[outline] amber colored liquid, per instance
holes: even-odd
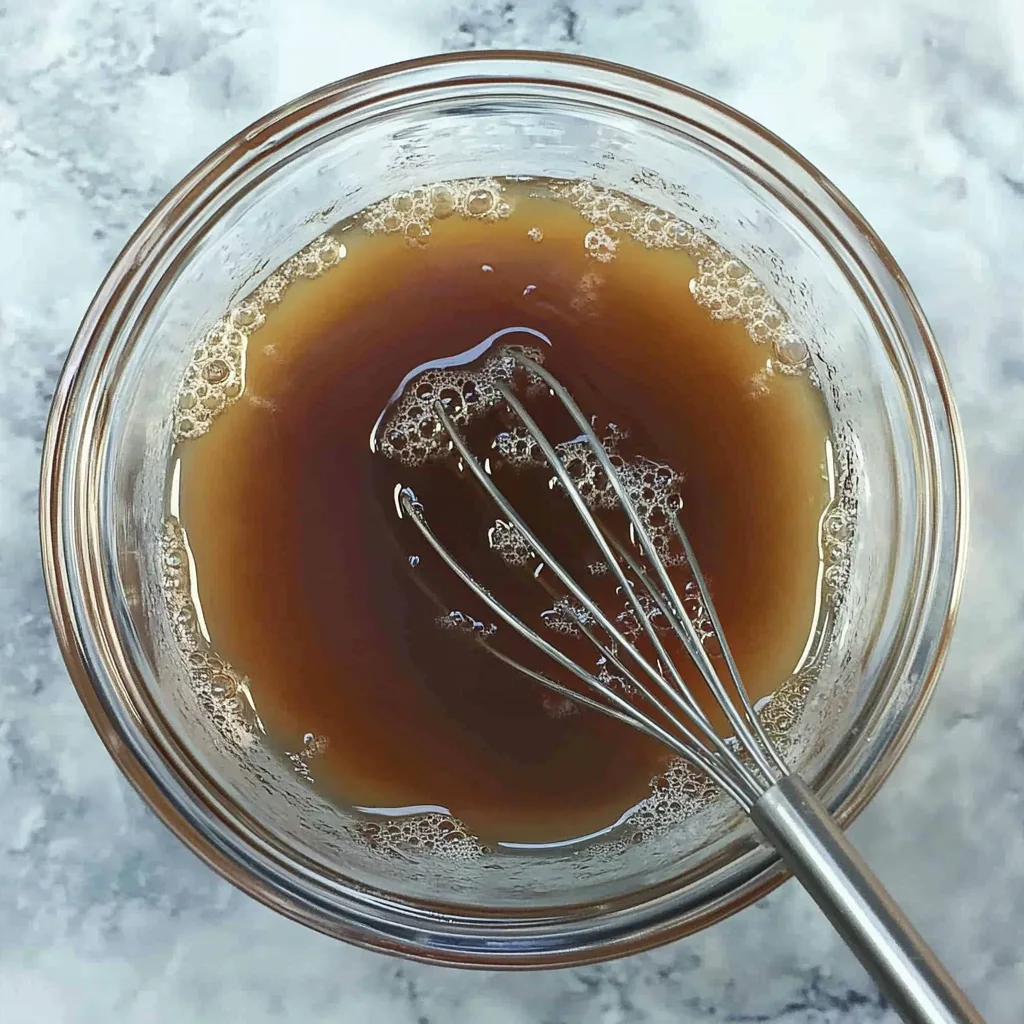
[[[428,245],[409,245],[401,235],[368,235],[356,226],[343,233],[348,255],[319,279],[296,281],[249,342],[244,396],[217,417],[207,435],[181,445],[181,516],[193,553],[203,613],[215,650],[249,678],[259,714],[281,749],[295,750],[308,732],[328,738],[327,748],[310,766],[317,785],[348,806],[382,808],[442,805],[488,841],[545,842],[587,834],[608,825],[644,795],[671,755],[651,740],[593,712],[572,713],[460,631],[436,624],[446,609],[494,622],[430,552],[413,526],[395,515],[395,484],[413,487],[428,518],[459,558],[537,628],[552,598],[531,576],[496,564],[485,537],[497,514],[469,477],[448,464],[411,468],[370,452],[369,434],[399,383],[415,366],[466,351],[505,326],[529,326],[551,339],[544,361],[588,413],[628,429],[634,449],[683,473],[681,519],[699,558],[751,698],[770,694],[794,669],[814,627],[819,566],[818,525],[829,494],[823,470],[828,421],[820,395],[803,376],[773,376],[766,390],[753,384],[768,355],[737,322],[714,319],[690,297],[693,260],[683,251],[650,249],[624,238],[611,262],[595,262],[582,245],[589,226],[567,202],[533,196],[534,187],[509,185],[513,214],[497,223],[456,217],[434,222]],[[503,478],[519,509],[583,576],[594,555],[565,499],[544,484],[550,474],[539,470]],[[504,413],[470,431],[474,445],[486,442]],[[558,440],[573,436],[561,419],[540,410]],[[522,655],[505,628],[493,640]],[[590,581],[617,611],[606,580]]]

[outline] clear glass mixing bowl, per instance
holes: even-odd
[[[166,508],[173,400],[197,336],[269,272],[334,222],[389,194],[432,181],[486,175],[530,175],[585,179],[621,189],[684,218],[746,262],[787,312],[808,345],[841,442],[837,475],[857,530],[832,536],[833,580],[846,595],[835,613],[837,641],[790,732],[790,758],[842,822],[848,822],[875,792],[903,749],[924,709],[948,642],[963,570],[966,512],[963,450],[948,382],[923,314],[888,251],[846,199],[806,161],[758,125],[706,96],[635,71],[577,58],[518,52],[436,57],[384,69],[331,85],[283,107],[230,140],[175,187],[129,241],[82,320],[56,393],[45,445],[41,490],[43,560],[54,622],[75,685],[110,754],[165,823],[216,870],[255,898],[315,928],[358,944],[448,964],[516,967],[577,964],[637,951],[702,928],[771,891],[785,873],[742,815],[722,801],[645,842],[584,855],[503,853],[461,860],[367,846],[354,815],[329,805],[260,743],[233,744],[196,702],[174,642],[160,581],[160,524]]]

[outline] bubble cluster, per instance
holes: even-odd
[[[682,504],[680,491],[684,476],[666,464],[653,461],[640,454],[626,459],[621,453],[621,446],[629,434],[614,424],[609,424],[604,436],[599,438],[631,504],[646,528],[653,547],[662,561],[669,566],[681,566],[686,563],[672,522]],[[619,507],[619,498],[612,482],[601,466],[595,451],[587,439],[578,438],[556,445],[556,452],[588,506],[594,509],[614,509]]]
[[[306,733],[303,738],[303,746],[296,752],[287,752],[286,756],[294,771],[307,782],[311,784],[315,782],[309,763],[321,755],[327,750],[328,744],[327,738],[313,733]]]
[[[686,222],[666,212],[621,193],[590,182],[576,181],[565,181],[553,183],[552,192],[556,197],[568,200],[592,226],[593,230],[588,233],[589,244],[585,243],[588,252],[601,262],[606,262],[614,253],[622,236],[628,236],[650,249],[695,249],[706,243],[706,239]]]
[[[495,524],[488,530],[488,543],[490,548],[498,554],[506,564],[512,567],[525,567],[536,557],[534,552],[520,530],[511,523],[501,520],[496,520]]]
[[[497,633],[497,626],[493,623],[485,623],[467,614],[457,610],[453,610],[436,618],[435,623],[440,629],[468,634],[478,638],[485,639],[491,637]]]
[[[198,437],[207,431],[214,418],[228,405],[240,396],[244,388],[244,366],[247,332],[234,326],[229,316],[221,319],[204,337],[196,349],[182,379],[174,411],[174,432],[177,440]]]
[[[697,274],[689,284],[692,297],[716,319],[740,319],[754,343],[770,345],[772,356],[769,371],[761,373],[754,383],[755,391],[766,390],[772,373],[787,375],[806,373],[810,367],[810,350],[793,324],[757,277],[739,260],[686,221],[619,192],[588,182],[554,182],[551,192],[571,203],[593,227],[584,237],[584,246],[589,255],[599,262],[609,263],[615,256],[622,238],[626,236],[651,249],[680,249],[690,254],[697,262]]]
[[[696,302],[707,310],[715,319],[743,321],[750,338],[757,344],[770,344],[772,352],[770,367],[772,372],[784,375],[800,374],[807,370],[810,358],[809,349],[785,314],[763,285],[744,264],[713,243],[707,243],[705,254],[698,259],[698,275],[690,281],[690,290]]]
[[[519,467],[523,467],[542,462],[544,457],[533,435],[524,426],[516,426],[507,431],[500,432],[494,439],[492,448],[505,464]]]
[[[493,221],[510,217],[512,206],[505,197],[503,184],[494,178],[478,178],[443,182],[396,193],[368,208],[362,215],[361,225],[368,234],[402,234],[410,244],[423,244],[430,238],[432,222],[453,216],[486,221]]]
[[[699,639],[702,645],[714,637],[714,631],[695,580],[690,580],[685,584],[681,598],[684,611]],[[638,589],[635,595],[643,614],[644,619],[657,633],[666,634],[674,631],[674,627],[662,610],[649,593]],[[623,611],[616,618],[616,625],[625,638],[636,640],[647,628],[638,618],[631,601],[630,602],[625,604]]]
[[[361,822],[355,828],[357,837],[374,852],[382,856],[403,858],[415,853],[428,853],[448,859],[461,861],[472,860],[492,851],[468,830],[465,825],[452,815],[434,812]]]
[[[627,601],[621,593],[621,588],[616,588],[618,593],[623,597],[623,610],[616,616],[615,623],[620,633],[628,640],[638,640],[643,634],[645,628],[631,602]],[[648,593],[638,589],[634,596],[643,614],[643,619],[657,629],[665,629],[664,617],[660,609]]]
[[[235,670],[214,652],[203,634],[193,597],[191,571],[191,559],[184,530],[176,518],[166,517],[161,536],[162,584],[174,637],[187,672],[190,685],[202,711],[222,735],[243,749],[249,747],[263,730],[251,693],[248,679]]]
[[[825,566],[823,576],[823,595],[833,608],[838,608],[848,590],[852,567],[851,563],[855,526],[855,510],[846,502],[837,499],[823,517],[821,528],[822,553]]]
[[[614,257],[619,247],[618,230],[613,227],[595,227],[584,236],[584,248],[591,257],[599,262],[610,262]]]
[[[598,659],[596,676],[597,680],[613,691],[624,697],[631,697],[637,695],[639,691],[635,684],[614,670],[613,663],[603,655]]]
[[[690,578],[684,586],[681,598],[685,613],[693,625],[698,637],[702,644],[711,639],[714,635],[713,627],[696,580]]]
[[[650,795],[641,802],[630,817],[623,834],[610,844],[612,851],[624,849],[650,840],[669,831],[673,827],[720,798],[720,791],[707,775],[680,758],[672,761],[662,774],[651,780]]]
[[[563,636],[576,637],[584,636],[580,625],[588,626],[593,620],[589,613],[575,600],[567,596],[557,598],[551,608],[541,613],[541,620],[546,628]]]
[[[347,255],[345,246],[328,232],[316,239],[271,274],[250,296],[234,305],[199,341],[186,368],[177,393],[173,414],[173,434],[176,441],[197,438],[207,431],[215,418],[228,406],[240,398],[245,389],[245,360],[249,337],[265,323],[268,307],[280,301],[290,283],[299,278],[316,278]]]
[[[173,411],[173,433],[176,441],[201,437],[223,410],[241,397],[245,388],[245,359],[249,337],[265,323],[268,308],[281,300],[293,280],[318,278],[346,256],[346,246],[330,231],[311,242],[272,273],[250,296],[233,306],[198,342],[180,384]],[[360,223],[367,234],[402,232],[411,243],[423,243],[429,235],[431,221],[455,215],[487,221],[508,218],[513,208],[504,197],[502,184],[491,177],[439,183],[395,194],[366,210]]]
[[[794,727],[805,705],[816,675],[813,670],[796,673],[779,686],[763,703],[758,710],[758,715],[767,732],[778,742]]]
[[[496,384],[511,382],[520,368],[513,353],[522,353],[537,362],[543,362],[543,353],[537,348],[507,345],[496,350],[490,357],[473,366],[431,366],[412,378],[394,399],[374,430],[372,442],[375,450],[406,465],[418,466],[446,456],[451,451],[451,442],[436,413],[434,406],[439,401],[455,425],[464,426],[503,400]]]

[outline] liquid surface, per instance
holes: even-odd
[[[376,809],[443,808],[488,842],[542,843],[595,833],[643,798],[672,757],[649,738],[539,688],[476,641],[482,635],[497,649],[542,667],[439,561],[411,522],[396,515],[396,487],[412,488],[431,526],[465,566],[536,629],[597,671],[596,653],[571,636],[573,623],[513,531],[501,536],[500,513],[453,458],[434,460],[415,449],[421,373],[396,390],[419,367],[456,357],[459,385],[489,372],[479,360],[500,359],[502,344],[528,348],[567,387],[602,437],[660,496],[649,505],[657,525],[676,502],[752,700],[773,692],[797,667],[815,627],[819,578],[819,523],[829,497],[823,466],[829,426],[821,397],[804,374],[772,372],[771,347],[752,341],[749,322],[715,317],[699,283],[707,277],[691,250],[644,245],[626,233],[599,234],[558,186],[522,181],[500,185],[502,207],[476,216],[470,205],[401,231],[385,219],[404,213],[393,205],[335,229],[331,266],[318,276],[294,280],[247,340],[244,382],[202,422],[190,411],[180,447],[180,522],[187,534],[205,629],[216,654],[242,676],[267,733],[311,780],[345,805]],[[626,609],[543,462],[527,458],[516,418],[497,405],[465,425],[465,437],[527,520],[614,615]],[[570,447],[578,433],[545,392],[517,370],[516,389],[555,442]]]

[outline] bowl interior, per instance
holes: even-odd
[[[919,653],[913,623],[922,613],[921,576],[930,551],[935,485],[928,414],[915,382],[922,372],[870,275],[813,192],[787,179],[808,170],[756,129],[702,98],[636,82],[610,70],[505,77],[459,67],[428,82],[399,73],[308,97],[235,140],[165,202],[121,291],[111,291],[77,378],[89,385],[69,423],[65,525],[73,545],[88,549],[72,572],[95,578],[100,598],[76,597],[75,614],[92,621],[93,684],[118,732],[145,743],[152,776],[187,821],[241,871],[278,879],[278,900],[338,900],[371,918],[378,912],[466,921],[511,931],[516,923],[579,920],[672,899],[677,914],[698,913],[765,869],[769,859],[743,815],[722,798],[629,844],[613,834],[583,850],[480,854],[470,841],[441,854],[417,852],[398,831],[367,830],[365,818],[326,802],[238,716],[220,710],[183,661],[161,576],[165,568],[174,396],[197,340],[271,272],[334,223],[397,191],[444,180],[504,174],[584,179],[627,193],[686,221],[741,260],[790,318],[794,332],[806,345],[834,424],[835,521],[825,524],[826,558],[823,586],[832,639],[778,700],[777,713],[789,717],[786,756],[836,807],[885,752],[864,750],[865,736],[909,713],[928,674],[904,671]]]

